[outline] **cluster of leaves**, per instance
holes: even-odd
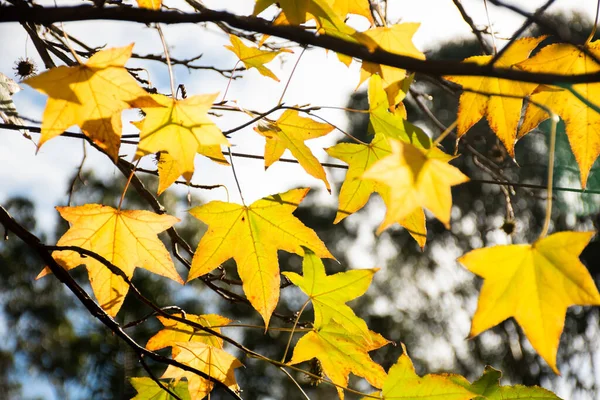
[[[261,316],[267,329],[279,300],[281,283],[277,250],[303,255],[302,275],[287,271],[282,274],[308,296],[291,329],[290,343],[304,309],[311,303],[315,321],[307,322],[289,360],[275,361],[247,350],[246,354],[284,368],[315,359],[343,400],[350,373],[362,377],[380,391],[366,396],[386,399],[431,398],[466,399],[557,398],[554,394],[537,387],[501,387],[499,371],[487,367],[481,378],[472,383],[457,375],[417,375],[405,349],[395,365],[387,372],[368,355],[391,342],[367,327],[346,303],[365,293],[376,270],[355,270],[327,276],[321,258],[334,258],[317,234],[292,214],[309,191],[303,188],[267,196],[249,205],[214,200],[189,212],[208,226],[193,256],[186,282],[208,275],[232,257],[235,261],[246,300]],[[98,51],[85,62],[70,66],[59,66],[27,79],[23,82],[48,96],[38,147],[75,125],[101,151],[118,163],[122,132],[121,111],[131,108],[141,108],[144,119],[134,122],[140,133],[134,160],[158,153],[159,195],[181,177],[191,183],[196,153],[227,166],[223,149],[232,145],[208,113],[219,94],[198,94],[179,98],[146,91],[125,67],[134,45]],[[348,172],[340,190],[335,224],[364,207],[373,192],[382,196],[387,212],[378,229],[378,234],[397,223],[404,227],[423,249],[426,244],[425,208],[449,229],[452,209],[452,187],[467,182],[469,178],[449,163],[456,157],[445,153],[438,145],[453,127],[433,141],[424,131],[409,122],[402,102],[415,77],[402,69],[362,61],[359,83],[368,80],[370,142],[340,143],[325,150],[329,155],[348,164]],[[556,357],[567,308],[572,305],[600,305],[600,295],[590,275],[578,258],[594,232],[562,232],[546,236],[546,229],[534,244],[496,246],[473,251],[458,259],[467,269],[485,279],[470,334],[474,336],[513,316],[540,355],[557,374]],[[144,210],[126,210],[96,203],[56,209],[71,226],[59,240],[52,257],[66,270],[85,264],[95,297],[106,314],[116,317],[130,288],[136,266],[183,284],[171,257],[158,235],[180,222],[177,218]],[[484,116],[512,157],[516,141],[549,117],[562,117],[585,186],[591,166],[600,153],[600,117],[594,105],[600,101],[599,84],[560,86],[539,85],[488,77],[450,77],[446,79],[463,87],[456,125],[459,139]],[[240,392],[233,372],[243,364],[223,349],[225,336],[220,331],[232,322],[224,316],[182,314],[158,317],[165,327],[149,340],[145,348],[152,351],[171,346],[172,359],[197,371],[193,373],[170,364],[162,377],[166,384],[154,378],[132,378],[139,399],[170,395],[193,399],[205,398],[218,381],[233,392]],[[314,0],[279,0],[275,25],[307,25],[319,33],[422,60],[426,57],[411,42],[419,24],[407,23],[373,27],[361,33],[344,23],[348,14],[361,15],[375,25],[368,1]],[[471,57],[464,62],[535,72],[551,72],[572,75],[600,71],[598,41],[578,46],[561,43],[542,47],[533,57],[529,56],[546,38],[542,37],[516,39],[499,55]],[[335,126],[300,115],[311,115],[304,107],[276,107],[285,110],[277,120],[252,114],[255,131],[266,139],[265,169],[277,162],[288,149],[305,171],[331,189],[323,166],[304,142],[331,133]],[[279,80],[266,64],[288,49],[254,48],[232,33],[228,47],[247,68],[256,68],[263,76]],[[259,14],[277,2],[257,0],[254,14]],[[139,7],[161,9],[161,1],[139,1]],[[340,61],[348,65],[354,60],[339,53]],[[526,96],[529,100],[522,122],[521,113]],[[47,267],[38,277],[51,272]]]

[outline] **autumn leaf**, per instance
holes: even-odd
[[[174,344],[178,342],[201,342],[213,347],[219,348],[223,348],[223,339],[184,323],[160,316],[157,317],[164,328],[152,337],[151,337],[145,347],[150,350],[158,350],[167,347],[173,347],[173,355],[176,356],[179,350]],[[211,329],[218,333],[222,332],[219,327],[233,322],[227,318],[214,314],[200,315],[186,314],[185,319]],[[180,313],[175,316],[182,317]]]
[[[339,194],[339,202],[338,209],[334,223],[336,224],[363,207],[369,199],[372,193],[376,192],[380,194],[385,201],[391,200],[388,186],[375,180],[362,179],[365,172],[377,162],[383,159],[391,154],[391,148],[388,140],[383,135],[378,133],[369,145],[348,143],[340,143],[325,150],[329,155],[347,163],[349,168]],[[411,213],[395,221],[405,228],[417,242],[422,249],[426,242],[426,233],[425,216],[422,209],[417,208]]]
[[[381,398],[385,400],[392,399],[415,400],[436,400],[440,399],[449,400],[468,400],[478,397],[472,391],[454,382],[449,375],[430,374],[420,377],[416,374],[412,361],[406,353],[406,348],[402,345],[403,353],[398,359],[388,372],[388,376],[383,385],[381,393]]]
[[[288,364],[293,365],[316,358],[321,362],[323,371],[332,382],[346,388],[348,384],[348,377],[350,373],[363,377],[374,387],[381,388],[386,376],[385,372],[382,367],[371,359],[367,352],[380,348],[390,342],[375,332],[370,332],[370,338],[366,341],[362,335],[354,335],[347,331],[344,326],[332,320],[328,324],[306,334],[300,338],[294,349],[293,355]],[[344,390],[336,386],[340,399],[344,399]]]
[[[136,396],[130,400],[170,400],[175,399],[155,382],[155,381],[148,377],[133,377],[128,380],[137,392]],[[179,381],[175,383],[163,382],[163,385],[173,392],[182,400],[191,400],[188,390],[188,384],[184,381]]]
[[[139,7],[141,8],[145,8],[154,10],[158,10],[160,9],[162,4],[162,0],[136,0]]]
[[[458,84],[467,90],[471,90],[476,92],[465,91],[460,95],[457,122],[457,134],[458,138],[462,137],[469,129],[485,116],[491,128],[505,146],[510,156],[514,158],[514,147],[517,135],[517,127],[521,117],[521,112],[524,98],[532,93],[538,85],[534,84],[495,78],[472,76],[447,76],[446,79]],[[527,59],[531,53],[546,36],[535,38],[528,37],[515,40],[493,65],[498,68],[513,68],[517,64]],[[474,63],[478,65],[487,65],[495,57],[491,55],[467,57],[463,62],[468,63]],[[475,93],[480,92],[498,94],[498,97]]]
[[[222,349],[211,346],[201,342],[180,342],[174,344],[177,349],[174,358],[176,361],[189,366],[206,374],[225,384],[234,391],[239,392],[240,388],[237,384],[235,377],[234,369],[242,366],[241,362],[233,356]],[[214,387],[214,383],[192,372],[186,371],[174,366],[169,365],[161,378],[165,378],[180,379],[184,377],[188,380],[188,389],[191,400],[197,400],[202,399],[210,393]]]
[[[141,210],[117,210],[112,207],[94,204],[75,207],[56,207],[61,216],[71,224],[70,228],[59,240],[56,246],[76,246],[95,252],[119,268],[128,278],[132,278],[135,267],[140,267],[183,284],[175,268],[168,251],[156,235],[174,225],[180,219],[167,215],[160,215]],[[58,263],[66,269],[71,269],[83,264],[87,267],[91,285],[95,295],[103,309],[111,316],[115,316],[119,310],[129,289],[129,285],[119,276],[112,273],[105,265],[90,257],[83,257],[75,251],[54,251],[53,256]],[[38,278],[47,274],[50,270],[46,269],[39,274]]]
[[[230,40],[233,46],[225,45],[224,47],[234,52],[241,62],[242,61],[247,69],[256,68],[260,74],[271,78],[279,82],[279,78],[268,68],[264,64],[271,62],[276,56],[283,52],[293,52],[290,50],[284,49],[277,51],[272,51],[260,50],[259,48],[246,46],[241,39],[234,35],[230,34]]]
[[[474,400],[515,400],[519,399],[552,400],[560,400],[560,398],[553,393],[540,387],[535,386],[529,387],[521,385],[509,386],[500,386],[501,372],[489,366],[486,366],[483,375],[476,381],[471,384],[465,378],[457,379],[455,375],[452,377],[454,382],[464,387],[478,396],[474,397]]]
[[[167,181],[171,181],[176,172],[189,182],[194,172],[194,157],[198,153],[224,160],[220,149],[220,145],[229,146],[229,142],[216,125],[206,114],[218,94],[193,95],[183,100],[177,100],[161,95],[153,95],[152,98],[163,107],[142,108],[146,115],[142,123],[135,124],[141,129],[140,139],[136,153],[136,159],[150,153],[167,152],[178,165],[174,167],[175,172],[171,172]]]
[[[404,108],[397,107],[392,113],[391,109],[396,105],[390,103],[383,86],[383,81],[379,76],[375,75],[370,78],[368,91],[369,107],[369,120],[375,134],[381,134],[388,138],[398,139],[424,149],[429,149],[432,143],[431,138],[420,128],[409,122],[404,118],[405,112]],[[409,83],[413,79],[408,79]]]
[[[374,274],[379,269],[365,269],[342,272],[333,275],[327,276],[322,261],[310,249],[306,249],[303,264],[303,276],[292,272],[283,273],[290,281],[301,289],[311,300],[315,315],[314,326],[318,328],[327,325],[332,319],[342,326],[352,335],[362,336],[366,341],[370,340],[370,332],[364,320],[356,316],[352,309],[346,303],[364,294],[367,290]]]
[[[348,14],[353,14],[360,15],[368,19],[373,26],[374,22],[373,17],[371,13],[369,2],[368,0],[325,0],[330,6],[331,8],[341,20],[345,20]]]
[[[208,225],[208,230],[202,238],[194,255],[188,281],[208,273],[232,257],[236,262],[239,275],[243,283],[243,289],[252,306],[261,314],[267,327],[271,315],[278,301],[280,280],[277,251],[282,250],[300,255],[305,254],[302,246],[312,249],[318,257],[334,258],[313,230],[308,228],[292,214],[310,189],[294,189],[287,192],[266,197],[255,202],[249,206],[216,201],[191,209],[191,214]]]
[[[579,259],[579,255],[589,242],[595,232],[560,232],[538,240],[534,244],[512,245],[504,245],[474,250],[457,259],[469,270],[484,279],[476,312],[473,318],[470,336],[473,337],[510,317],[514,317],[525,333],[534,348],[557,374],[556,357],[567,308],[572,305],[600,305],[600,295],[588,271]]]
[[[325,184],[328,191],[331,192],[331,188],[326,176],[326,174],[321,164],[304,142],[307,140],[321,137],[332,131],[334,127],[328,124],[318,122],[309,118],[301,117],[297,110],[288,110],[281,115],[277,121],[268,123],[266,127],[260,125],[253,129],[266,138],[265,157],[265,169],[270,166],[281,157],[286,149],[290,151],[307,173],[316,178],[322,180]]]
[[[397,221],[405,218],[420,207],[426,208],[449,229],[449,225],[452,203],[451,187],[468,181],[467,177],[456,168],[447,163],[452,157],[441,158],[444,154],[435,148],[424,150],[410,144],[401,141],[390,139],[391,151],[390,155],[378,161],[363,174],[363,179],[370,179],[388,186],[388,191],[384,198],[387,208],[385,219],[378,229],[378,234]]]
[[[575,95],[565,88],[552,87],[540,90],[532,95],[524,116],[523,121],[518,133],[518,138],[522,137],[550,116],[547,112],[534,105],[533,101],[544,105],[563,119],[570,144],[581,173],[581,186],[585,188],[590,169],[600,153],[600,114],[579,99]],[[600,58],[600,41],[596,41],[587,45],[585,51],[576,46],[568,44],[554,44],[544,47],[533,57],[517,65],[526,71],[570,75],[599,72],[600,66],[586,52]],[[598,105],[600,97],[600,83],[573,84],[571,89],[587,102]]]
[[[426,56],[414,46],[412,39],[420,25],[419,23],[402,23],[384,27],[379,27],[366,30],[363,34],[377,44],[379,48],[389,52],[412,57],[424,60]],[[397,83],[406,78],[406,70],[367,62],[362,63],[359,86],[367,79],[373,75],[378,74],[383,80],[385,89],[391,104],[395,104],[398,96],[401,90]]]
[[[311,19],[311,16],[319,20],[328,20],[336,25],[341,22],[334,11],[329,5],[327,0],[257,0],[255,5],[253,14],[257,15],[273,4],[277,4],[281,9],[287,21],[293,25],[300,25]]]
[[[90,57],[86,64],[69,67],[61,66],[27,79],[23,82],[49,96],[43,116],[41,128],[41,136],[38,147],[42,146],[45,142],[61,134],[73,125],[79,126],[84,133],[115,160],[117,159],[122,130],[121,111],[134,105],[152,107],[156,104],[127,71],[124,66],[131,56],[133,44],[125,47],[102,50]]]

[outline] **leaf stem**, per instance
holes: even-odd
[[[121,196],[120,199],[118,206],[118,211],[120,211],[126,193],[133,177],[135,173],[136,169],[139,164],[141,160],[141,158],[140,158],[133,167],[127,181]]]
[[[239,181],[237,175],[233,160],[233,156],[231,150],[231,148],[228,148],[229,155],[231,168],[233,173],[234,179],[243,205],[246,206],[244,199]]]
[[[484,0],[484,5],[488,23],[488,27],[490,31],[490,34],[492,38],[492,42],[493,50],[494,55],[497,54],[497,48],[495,35],[492,26],[489,13],[488,7],[487,0]]]
[[[168,47],[160,24],[157,24],[156,27],[157,30],[161,39],[162,44],[164,51],[169,74],[171,93],[174,100],[176,99],[176,93],[173,70],[169,53]]]
[[[291,331],[290,334],[281,362],[284,363],[290,346],[293,338],[294,332],[298,323],[299,319],[307,305],[309,304],[310,300],[310,298],[306,300],[306,301],[301,308],[298,313]]]
[[[234,75],[234,73],[233,72],[229,78],[227,85],[222,98],[221,101],[221,103],[225,102],[226,96],[227,94],[231,83]],[[240,62],[240,60],[238,60],[234,66],[232,70],[234,71],[236,70],[238,65]]]
[[[284,367],[279,367],[279,369],[285,373],[292,381],[297,387],[303,395],[305,399],[310,400],[310,398],[309,397],[301,387],[297,381],[291,375],[288,371],[286,371]]]
[[[553,175],[555,156],[555,147],[557,126],[559,119],[558,115],[552,112],[551,117],[551,128],[550,132],[549,155],[548,167],[547,190],[547,198],[546,213],[542,230],[537,240],[543,239],[547,235],[551,218],[553,195]]]
[[[590,33],[590,34],[586,40],[585,43],[586,47],[589,44],[595,35],[597,28],[600,10],[600,0],[598,0],[597,4],[595,17],[594,24]]]
[[[292,78],[301,59],[306,50],[307,47],[305,46],[296,61],[285,86],[278,103],[278,105],[282,105],[283,99],[288,88]]]
[[[454,130],[457,125],[457,120],[455,120],[452,124],[447,127],[433,142],[431,146],[431,148],[437,147],[441,142],[444,139]]]

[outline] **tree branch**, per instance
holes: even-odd
[[[565,75],[545,73],[536,73],[506,68],[496,68],[492,66],[441,60],[423,60],[388,52],[378,48],[371,52],[366,45],[349,42],[330,35],[319,35],[296,26],[273,25],[270,21],[256,17],[239,16],[228,12],[205,9],[196,13],[185,13],[173,11],[159,11],[137,8],[104,7],[99,8],[83,5],[68,7],[4,7],[0,13],[0,22],[23,22],[49,24],[56,22],[102,20],[111,20],[149,23],[153,22],[171,24],[209,22],[223,22],[235,28],[257,32],[290,40],[305,46],[309,45],[327,49],[365,61],[399,68],[434,76],[454,75],[459,76],[481,76],[501,78],[511,80],[542,84],[564,85],[569,84],[600,82],[600,72],[572,75]],[[513,9],[496,0],[491,2]],[[539,23],[539,18],[534,21]]]

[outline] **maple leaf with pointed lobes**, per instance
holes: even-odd
[[[420,377],[416,373],[412,361],[407,354],[405,346],[402,344],[403,353],[389,370],[388,375],[383,385],[380,397],[385,400],[392,399],[415,400],[436,400],[440,399],[449,400],[469,400],[478,396],[467,388],[460,384],[455,383],[454,379],[464,378],[457,376],[448,375],[430,374]]]
[[[131,377],[129,381],[138,394],[130,400],[170,400],[175,399],[161,387],[150,377]],[[186,381],[179,381],[175,383],[164,382],[162,384],[182,399],[180,400],[191,400],[188,389],[188,385]]]
[[[458,259],[467,269],[484,279],[477,310],[473,318],[470,336],[475,336],[510,317],[514,317],[525,333],[533,347],[557,374],[556,357],[567,308],[572,305],[600,305],[600,295],[589,273],[578,257],[593,236],[595,232],[559,232],[539,240],[531,245],[506,245],[474,250]]]
[[[239,392],[240,390],[235,378],[234,369],[244,365],[232,355],[221,349],[206,344],[201,342],[179,342],[174,344],[177,348],[175,360],[198,370],[222,382],[227,386],[234,391]],[[184,377],[188,380],[188,390],[192,400],[198,400],[202,399],[210,393],[214,387],[214,383],[191,372],[186,371],[174,366],[169,365],[161,378],[165,378],[180,379]]]
[[[270,51],[261,50],[258,48],[246,46],[241,39],[234,35],[230,34],[230,39],[232,46],[227,45],[223,46],[236,54],[240,61],[242,61],[247,69],[256,68],[260,74],[271,78],[279,82],[279,78],[268,68],[264,64],[271,62],[275,57],[283,52],[292,53],[292,50],[284,49],[277,51]]]
[[[229,146],[228,140],[207,114],[218,94],[193,95],[183,100],[173,99],[163,95],[152,95],[152,98],[163,107],[142,108],[146,115],[143,121],[137,123],[140,133],[140,139],[136,153],[136,159],[144,155],[159,152],[167,152],[178,165],[177,170],[189,183],[194,171],[194,156],[199,152],[206,155],[215,155],[221,159],[220,146]]]
[[[159,179],[157,194],[160,195],[174,183],[183,174],[182,165],[167,152],[159,152],[156,154],[157,160],[157,167]],[[225,158],[220,145],[211,145],[207,146],[201,145],[197,148],[197,153],[202,155],[221,165],[230,165]],[[130,122],[141,131],[145,120]],[[136,158],[140,158],[148,154],[138,148],[136,152]]]
[[[390,200],[389,187],[382,183],[372,180],[361,179],[365,172],[377,162],[383,159],[391,154],[391,148],[388,140],[382,134],[377,133],[372,142],[367,145],[348,143],[340,143],[325,150],[329,155],[347,163],[349,168],[339,194],[339,205],[334,224],[338,223],[348,216],[362,208],[368,201],[372,193],[378,192],[386,202]],[[411,213],[395,221],[406,229],[422,248],[426,245],[426,232],[425,216],[422,209],[418,208]]]
[[[94,252],[103,257],[125,273],[128,278],[132,277],[136,266],[183,284],[175,268],[169,253],[157,235],[174,225],[180,219],[167,215],[160,215],[141,210],[117,210],[112,207],[94,204],[75,207],[56,207],[61,216],[71,224],[70,228],[59,240],[56,246],[77,246]],[[91,285],[95,295],[103,309],[111,316],[115,316],[119,310],[129,289],[129,285],[119,276],[112,273],[105,265],[90,257],[83,257],[75,251],[55,251],[52,255],[58,263],[66,269],[71,269],[83,264],[87,267]],[[38,279],[50,272],[47,267],[38,275]]]
[[[259,126],[253,129],[266,138],[265,155],[265,169],[269,167],[282,156],[286,149],[290,151],[307,173],[316,178],[322,180],[325,184],[327,189],[331,194],[331,188],[322,165],[306,145],[304,141],[324,136],[332,131],[334,127],[328,124],[318,122],[309,118],[301,117],[297,110],[291,110],[287,109],[277,121],[268,123],[267,127]]]
[[[464,92],[460,95],[457,122],[457,135],[459,139],[485,115],[490,127],[505,146],[510,156],[514,158],[514,150],[517,134],[517,129],[521,116],[521,112],[524,98],[528,96],[537,88],[537,84],[513,81],[503,79],[468,76],[448,76],[444,78],[460,85],[465,89],[482,92],[498,94],[498,96],[492,96],[470,92]],[[527,59],[531,53],[546,36],[541,36],[537,38],[520,38],[510,45],[504,54],[493,65],[500,68],[513,68],[517,64]],[[462,62],[488,66],[494,55],[468,57]],[[506,97],[506,95],[519,97]]]
[[[515,400],[519,399],[552,400],[561,400],[558,396],[547,390],[537,386],[527,387],[522,385],[508,386],[500,386],[501,372],[489,366],[486,366],[483,374],[476,382],[471,383],[461,376],[453,375],[449,377],[454,382],[464,387],[473,393],[477,395],[473,400]]]
[[[158,350],[167,347],[173,347],[173,356],[177,356],[179,349],[174,345],[178,342],[201,342],[213,347],[219,348],[223,348],[223,339],[184,323],[160,316],[157,317],[164,327],[164,328],[148,340],[146,348],[150,350]],[[221,332],[219,327],[233,322],[229,319],[215,314],[200,315],[186,314],[185,319],[211,329],[218,333]],[[174,315],[182,317],[181,313]]]
[[[391,151],[390,155],[377,162],[363,174],[362,178],[372,180],[386,185],[389,189],[387,193],[383,198],[387,206],[385,219],[379,227],[377,233],[381,232],[397,221],[408,216],[416,209],[420,207],[426,208],[449,229],[449,225],[452,203],[451,187],[465,182],[469,180],[461,171],[447,163],[452,158],[436,148],[429,150],[420,149],[408,143],[390,139]]]
[[[420,25],[419,23],[404,23],[392,25],[387,27],[380,27],[367,30],[363,34],[382,49],[389,52],[412,57],[423,60],[425,59],[425,55],[415,47],[412,41],[413,37]],[[401,86],[397,83],[406,78],[406,70],[367,62],[363,62],[361,68],[359,86],[367,79],[373,75],[378,74],[383,80],[385,89],[391,104],[395,104],[401,91]]]
[[[373,192],[379,193],[385,201],[389,199],[387,186],[376,181],[361,179],[362,175],[376,162],[391,154],[391,149],[388,138],[394,138],[424,148],[431,148],[431,139],[419,128],[411,124],[396,113],[391,113],[388,99],[382,85],[382,81],[379,76],[375,75],[370,78],[368,94],[369,102],[370,125],[369,129],[374,131],[374,138],[368,145],[348,143],[340,143],[325,150],[329,155],[345,162],[350,166],[340,191],[338,211],[334,223],[338,223],[346,217],[362,208],[367,202]],[[414,212],[396,221],[407,230],[422,248],[426,245],[426,229],[425,216],[422,209],[416,209]],[[402,110],[398,107],[396,111]]]
[[[136,106],[145,106],[152,107],[157,105],[128,72],[124,67],[132,53],[133,44],[125,47],[102,50],[90,57],[86,64],[69,67],[61,66],[24,80],[24,83],[49,96],[42,118],[41,135],[38,148],[47,141],[61,134],[73,125],[77,125],[93,142],[105,151],[115,160],[117,159],[122,130],[121,111]]]
[[[341,325],[350,333],[358,336],[362,335],[365,341],[371,340],[370,332],[364,320],[356,316],[352,309],[346,303],[364,294],[368,288],[377,269],[371,269],[353,270],[332,275],[326,275],[324,266],[320,258],[315,255],[310,249],[306,249],[303,264],[303,276],[292,272],[282,272],[285,276],[289,278],[291,282],[300,288],[310,299],[313,305],[315,317],[314,325],[317,329],[328,324],[332,319]]]
[[[294,189],[286,192],[261,199],[248,206],[218,201],[214,201],[190,210],[191,214],[208,225],[208,230],[202,238],[195,253],[188,278],[188,282],[211,271],[232,257],[236,262],[239,275],[243,283],[243,289],[252,306],[261,314],[267,326],[278,301],[280,281],[277,251],[282,250],[300,255],[304,254],[302,246],[309,248],[320,257],[333,258],[329,251],[313,230],[308,228],[292,214],[310,189]]]
[[[545,106],[558,115],[563,119],[570,145],[580,169],[581,186],[585,189],[590,169],[600,153],[600,114],[579,99],[567,89],[555,87],[540,87],[539,91],[531,96],[531,100]],[[519,68],[532,72],[544,72],[571,76],[586,73],[592,73],[600,71],[600,65],[580,48],[569,44],[552,44],[543,48],[533,57],[518,64]],[[518,138],[522,137],[543,121],[550,117],[547,112],[530,102],[527,106],[523,121],[518,133]],[[572,89],[591,104],[598,104],[600,97],[600,83],[586,83],[572,85]],[[600,41],[596,41],[586,45],[586,51],[600,59]]]
[[[346,388],[348,384],[348,377],[350,373],[363,377],[372,385],[378,388],[382,387],[386,374],[382,367],[371,359],[368,352],[379,348],[390,342],[375,332],[370,331],[370,336],[367,341],[362,335],[352,334],[343,326],[331,319],[327,325],[317,328],[301,337],[294,348],[293,355],[288,364],[293,365],[316,358],[321,362],[323,371],[332,382]],[[344,390],[336,386],[340,399],[344,400]]]

